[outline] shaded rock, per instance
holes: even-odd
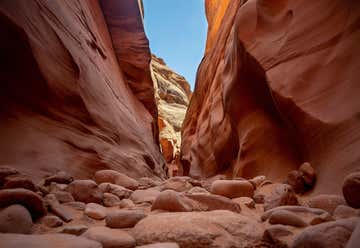
[[[0,234],[1,247],[6,248],[24,247],[31,248],[47,248],[52,247],[56,244],[57,247],[66,248],[75,248],[73,247],[82,248],[100,248],[102,247],[100,243],[85,238],[77,237],[72,235],[64,234],[52,234],[34,235],[12,234]]]
[[[46,215],[48,216],[44,216],[41,220],[42,223],[48,227],[55,228],[53,227],[58,227],[64,224],[63,223],[63,222],[59,217],[51,215]]]
[[[94,180],[99,184],[105,182],[114,184],[119,185],[132,190],[136,190],[138,188],[139,184],[136,180],[122,173],[112,170],[101,170],[96,172],[94,176]]]
[[[278,247],[281,247],[281,244],[286,247],[281,239],[281,238],[292,235],[294,234],[285,226],[280,224],[275,224],[277,225],[272,225],[266,228],[264,232],[263,239],[268,242],[272,244],[278,245]]]
[[[109,207],[118,206],[120,204],[120,200],[119,197],[113,194],[109,193],[104,193],[103,196],[103,202],[104,206]]]
[[[360,218],[347,218],[349,219],[344,219],[325,223],[305,228],[301,233],[295,236],[292,248],[314,247],[319,248],[326,248],[330,247],[335,248],[341,248],[345,246],[357,224]]]
[[[4,180],[2,189],[7,189],[22,188],[27,189],[35,192],[37,191],[37,187],[31,179],[23,175],[20,175],[17,174],[13,175],[7,176]]]
[[[265,201],[265,195],[261,193],[256,192],[253,197],[255,203],[259,204],[263,204]]]
[[[337,206],[333,213],[333,217],[336,219],[342,219],[347,218],[360,216],[360,211],[357,209],[355,209],[345,205],[341,205]]]
[[[11,205],[0,211],[0,233],[14,233],[27,234],[31,232],[31,229],[33,224],[31,216],[29,212],[26,208],[21,205]]]
[[[147,189],[147,188],[159,186],[161,183],[161,182],[148,177],[140,177],[142,178],[138,179],[139,187],[141,189]]]
[[[173,190],[178,192],[182,192],[190,190],[193,186],[190,182],[192,180],[188,177],[183,177],[177,176],[179,177],[172,177],[168,179],[164,182],[162,183],[161,188],[162,192],[164,190]]]
[[[72,202],[63,203],[62,205],[70,207],[76,210],[81,211],[85,210],[86,204],[82,202],[74,201]]]
[[[249,181],[245,180],[217,180],[212,183],[211,188],[211,193],[224,196],[229,198],[246,197],[253,197],[254,191],[254,187]]]
[[[70,183],[66,189],[66,191],[70,192],[75,200],[78,201],[86,203],[90,203],[92,202],[97,203],[101,203],[102,201],[102,193],[98,188],[97,184],[94,181],[90,180],[74,180],[74,181]]]
[[[275,210],[271,215],[269,219],[269,223],[272,224],[277,224],[288,225],[298,227],[304,227],[308,225],[308,224],[297,215],[295,213],[285,210]]]
[[[88,203],[85,208],[84,214],[87,215],[87,216],[97,220],[101,220],[105,218],[107,214],[106,210],[107,209],[102,206],[98,204],[94,203]]]
[[[254,209],[255,207],[255,202],[252,198],[246,197],[237,197],[239,198],[235,198],[231,200],[233,201],[240,205],[240,206],[244,206],[243,205],[249,208]]]
[[[9,166],[0,166],[0,186],[2,186],[4,182],[4,179],[8,176],[18,174],[19,172],[15,169]]]
[[[110,212],[106,217],[105,221],[107,226],[111,228],[127,228],[135,226],[140,220],[146,217],[145,213],[143,211],[135,210],[118,210],[116,211]]]
[[[353,207],[354,208],[360,208],[360,172],[356,172],[349,174],[344,180],[342,191],[345,199],[349,206]]]
[[[44,185],[46,186],[51,184],[52,182],[60,184],[68,184],[72,182],[73,181],[73,177],[67,173],[63,171],[61,171],[51,176],[46,177],[44,181]]]
[[[88,230],[88,227],[85,225],[68,225],[64,227],[61,231],[61,233],[63,233],[79,236],[84,233],[84,232]]]
[[[53,193],[58,201],[61,203],[64,203],[73,202],[74,200],[73,196],[68,192],[61,191],[57,191]]]
[[[280,207],[273,208],[264,212],[262,216],[261,215],[261,220],[264,221],[268,219],[272,214],[274,211],[283,210],[289,211],[295,213],[302,213],[315,215],[319,216],[325,214],[330,215],[325,210],[307,207],[305,206],[278,206]]]
[[[122,199],[120,202],[119,207],[122,208],[130,208],[135,206],[135,205],[132,200],[128,199]]]
[[[345,248],[358,248],[360,243],[360,221],[359,221],[352,233],[350,238],[347,243]]]
[[[265,195],[264,210],[266,211],[273,208],[280,206],[287,205],[298,205],[298,201],[296,196],[295,193],[290,185],[282,184],[278,184],[271,193],[270,195],[266,196]]]
[[[110,193],[115,195],[121,199],[126,198],[127,198],[131,195],[133,191],[126,188],[122,186],[110,183],[102,183],[97,187],[104,193]]]
[[[66,209],[65,207],[61,205],[54,194],[48,194],[45,198],[46,203],[49,210],[51,212],[55,215],[59,217],[64,221],[66,222],[70,222],[73,219],[71,215]]]
[[[339,195],[333,195],[323,194],[319,194],[321,195],[317,195],[310,198],[306,203],[309,207],[315,208],[319,208],[324,210],[332,214],[336,207],[340,205],[345,205],[346,203],[343,197]]]
[[[316,174],[315,170],[311,165],[310,163],[306,162],[299,167],[299,170],[302,174],[302,176],[306,185],[308,188],[312,188],[314,186],[316,179]]]
[[[305,182],[303,178],[303,173],[297,170],[290,171],[287,177],[286,183],[290,185],[296,193],[303,193],[306,191],[306,187]]]
[[[171,190],[165,190],[159,194],[152,205],[151,210],[161,210],[173,212],[185,212],[192,211],[192,201],[183,195],[175,191]]]
[[[136,248],[180,248],[180,247],[177,243],[169,242],[165,242],[163,243],[159,243],[144,245],[140,246],[136,246]]]
[[[139,204],[145,202],[153,203],[158,195],[160,194],[160,191],[157,189],[149,188],[150,189],[141,190],[137,190],[135,191],[131,194],[130,198],[134,203]]]
[[[315,225],[326,222],[332,221],[335,219],[327,212],[322,214],[321,214],[317,216],[314,216],[310,221],[310,225]]]
[[[210,194],[185,194],[185,196],[193,201],[192,206],[193,211],[201,211],[222,210],[228,210],[233,212],[240,213],[241,212],[241,208],[238,204],[223,196]]]
[[[46,213],[46,211],[42,198],[37,194],[32,191],[25,189],[17,188],[19,189],[6,189],[0,190],[0,207],[4,207],[15,204],[19,204],[22,205],[27,208],[27,209],[30,213],[32,215],[33,219],[35,219],[42,216]]]
[[[117,248],[115,247],[130,248],[135,247],[136,242],[135,242],[134,238],[124,231],[116,229],[113,229],[105,227],[90,227],[86,232],[81,235],[81,237],[85,237],[85,238],[97,241],[102,244],[103,248]]]
[[[208,212],[193,212],[171,213],[161,213],[154,215],[150,215],[140,221],[131,231],[136,240],[138,245],[142,245],[160,242],[176,242],[181,247],[194,247],[198,248],[207,247],[219,248],[240,247],[253,247],[254,242],[260,240],[263,233],[263,228],[254,220],[248,217],[237,214],[230,211],[222,210],[216,210]]]

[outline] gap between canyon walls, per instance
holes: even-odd
[[[305,1],[284,0],[269,4],[265,1],[227,1],[205,0],[208,25],[208,35],[205,54],[198,70],[195,88],[183,125],[182,136],[181,159],[185,173],[195,177],[210,177],[220,173],[230,177],[243,177],[248,178],[262,174],[275,181],[284,181],[290,170],[296,169],[305,161],[311,162],[318,172],[319,177],[314,192],[331,193],[340,191],[343,177],[349,173],[355,171],[360,160],[357,150],[360,146],[360,123],[357,117],[359,105],[355,100],[360,88],[356,86],[356,74],[360,59],[354,55],[359,49],[355,44],[358,39],[356,28],[359,17],[359,4],[352,5],[348,2],[324,0],[310,7]],[[309,22],[303,23],[305,17]]]

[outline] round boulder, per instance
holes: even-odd
[[[112,170],[100,170],[95,173],[94,179],[98,184],[106,182],[114,184],[119,185],[132,190],[136,190],[139,186],[139,183],[134,179],[122,173]]]
[[[76,201],[78,201],[86,203],[92,203],[90,202],[97,203],[101,203],[103,194],[98,188],[98,186],[95,181],[89,180],[75,180],[69,184],[66,189],[66,191],[70,192],[73,197]]]
[[[3,233],[17,233],[26,234],[30,233],[32,225],[33,224],[31,216],[27,209],[21,205],[12,205],[0,211],[0,232]]]
[[[248,197],[252,198],[254,194],[254,186],[249,181],[245,180],[217,180],[212,183],[211,188],[211,193],[224,196],[229,198]]]
[[[354,208],[360,208],[360,172],[355,172],[350,174],[345,178],[342,189],[344,197],[349,206],[353,207]]]

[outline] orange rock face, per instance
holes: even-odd
[[[206,0],[206,10],[209,24],[207,46],[204,58],[199,68],[194,93],[183,125],[182,142],[182,162],[192,176],[207,177],[220,172],[225,173],[230,177],[241,176],[248,178],[262,174],[273,180],[283,180],[288,172],[299,167],[302,162],[309,161],[314,167],[318,175],[315,192],[340,192],[342,181],[345,175],[357,169],[360,161],[360,121],[358,117],[360,106],[358,99],[360,92],[358,81],[360,74],[360,63],[359,50],[360,35],[358,25],[360,14],[360,4],[355,2],[322,0],[315,3],[294,0],[270,1],[253,0],[249,1],[228,1]]]
[[[143,30],[141,14],[137,1],[93,1],[42,1],[5,0],[0,3],[0,26],[3,34],[0,44],[0,79],[2,86],[0,93],[0,164],[8,164],[26,171],[36,177],[41,177],[45,173],[63,170],[81,178],[91,177],[94,171],[108,168],[120,171],[132,177],[151,176],[163,176],[164,159],[159,152],[156,123],[156,109],[150,73],[150,54],[147,40]]]

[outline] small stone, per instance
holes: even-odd
[[[110,193],[116,195],[120,199],[129,198],[133,191],[126,188],[122,186],[110,183],[102,183],[97,187],[104,193]]]
[[[61,184],[53,182],[52,182],[49,187],[49,189],[50,193],[59,192],[57,191],[62,191],[66,190],[67,186],[67,184]]]
[[[254,194],[254,187],[249,181],[245,180],[217,180],[212,183],[211,189],[211,193],[224,196],[229,198],[246,197],[250,197],[252,198]]]
[[[316,179],[316,174],[315,170],[311,165],[310,163],[306,162],[299,167],[299,171],[303,174],[303,178],[305,183],[308,187],[308,188],[312,188],[314,186]]]
[[[262,175],[258,176],[257,176],[249,180],[249,182],[253,184],[254,186],[254,188],[256,188],[260,186],[266,179],[266,176]]]
[[[47,226],[52,228],[61,226],[62,224],[63,226],[63,223],[61,219],[59,217],[51,215],[47,215],[49,216],[44,216],[41,221],[41,222]]]
[[[360,208],[360,172],[355,172],[350,174],[345,178],[342,189],[344,197],[349,206],[355,208]]]
[[[254,209],[255,207],[255,203],[253,199],[248,197],[238,197],[240,198],[235,198],[231,200],[237,203],[241,206],[243,206],[243,205],[251,209]]]
[[[31,216],[29,212],[26,208],[21,205],[12,205],[0,211],[0,232],[5,233],[17,233],[26,234],[30,233],[33,224]]]
[[[45,179],[44,185],[46,186],[51,184],[52,182],[60,184],[68,184],[72,182],[74,178],[67,173],[63,171],[59,171],[61,172],[58,172],[54,175],[50,176],[46,178]]]
[[[65,226],[61,231],[61,233],[63,233],[79,236],[84,233],[84,232],[88,230],[88,227],[85,225],[72,225],[70,226]]]
[[[131,201],[133,200],[127,199],[122,199],[120,202],[119,207],[122,208],[131,208],[135,206],[135,204]]]
[[[310,198],[306,203],[309,207],[322,209],[332,214],[336,207],[340,205],[346,205],[346,203],[343,197],[339,195],[321,194]]]
[[[105,182],[114,184],[119,185],[132,190],[136,190],[139,186],[139,183],[134,179],[122,173],[112,170],[100,170],[95,173],[94,177],[95,181],[99,184]]]
[[[298,201],[296,196],[295,193],[290,185],[284,184],[278,184],[271,193],[270,195],[266,196],[265,197],[264,210],[266,211],[273,208],[280,206],[287,205],[298,205]]]
[[[194,186],[189,182],[190,178],[188,177],[171,177],[164,182],[162,183],[161,188],[162,191],[167,190],[173,190],[179,192],[184,192],[189,190]]]
[[[303,177],[303,173],[297,170],[292,170],[294,171],[289,172],[286,182],[288,184],[293,188],[296,193],[304,193],[306,190],[306,185]]]
[[[76,210],[80,211],[84,211],[86,206],[86,204],[82,202],[75,201],[71,202],[64,203],[61,205],[67,206]]]
[[[253,198],[255,203],[259,204],[263,204],[265,201],[265,195],[260,193],[255,193]]]
[[[105,218],[106,216],[106,208],[98,204],[94,203],[88,203],[86,206],[85,210],[84,212],[87,216],[97,220],[101,220]]]
[[[156,189],[150,188],[149,189],[141,190],[136,190],[131,194],[130,198],[134,203],[139,204],[146,202],[153,203],[158,195],[160,194],[160,191]]]
[[[103,196],[103,202],[104,206],[108,207],[112,207],[117,206],[120,204],[120,199],[116,195],[109,193],[104,193]]]
[[[305,221],[302,220],[299,216],[292,212],[285,210],[275,210],[271,215],[269,219],[269,223],[272,224],[277,224],[288,225],[298,227],[304,227],[308,225]]]
[[[201,187],[197,186],[196,186],[192,188],[188,191],[188,193],[193,194],[197,194],[201,193],[202,194],[210,194],[210,192],[209,192],[205,189]]]
[[[61,203],[73,202],[74,200],[73,196],[68,192],[58,191],[53,193],[58,201]]]
[[[142,219],[146,217],[145,213],[143,211],[135,210],[118,210],[116,211],[110,212],[106,217],[105,221],[107,226],[111,228],[129,228],[134,226]]]
[[[86,203],[101,203],[103,194],[98,188],[97,184],[94,181],[90,180],[75,180],[69,184],[66,189],[73,197],[76,201],[80,201]]]
[[[113,229],[105,227],[90,227],[86,232],[82,234],[82,237],[100,242],[103,246],[103,248],[113,248],[117,247],[126,248],[130,248],[135,247],[136,243],[135,239],[127,233],[124,231],[117,229]]]

